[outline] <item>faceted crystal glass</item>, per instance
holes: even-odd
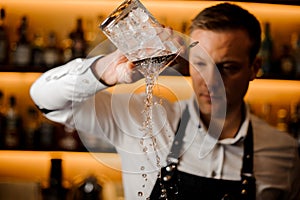
[[[170,29],[164,28],[153,16],[139,0],[125,0],[122,4],[115,9],[103,22],[100,26],[101,29],[104,33],[121,52],[131,61],[138,65],[147,64],[151,63],[152,65],[160,66],[160,70],[178,55],[180,50],[180,46],[172,35]]]

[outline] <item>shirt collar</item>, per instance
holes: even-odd
[[[234,144],[244,140],[247,134],[248,130],[248,128],[250,120],[250,113],[249,108],[246,104],[245,107],[245,119],[240,127],[239,131],[238,132],[234,138],[227,138],[220,140],[219,141],[220,144]]]
[[[246,105],[244,106],[245,110],[245,119],[240,127],[239,131],[238,132],[234,138],[226,138],[218,141],[219,144],[234,144],[240,141],[243,141],[245,137],[247,134],[250,118],[250,114],[249,107]],[[204,127],[203,123],[200,117],[200,113],[198,108],[197,103],[195,96],[188,102],[188,104],[189,110],[193,124],[195,124],[195,126]]]

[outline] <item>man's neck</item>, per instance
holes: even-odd
[[[221,134],[219,138],[221,141],[221,139],[230,138],[234,138],[237,134],[239,130],[241,125],[245,118],[245,108],[243,104],[242,104],[234,110],[230,112],[229,111],[226,115],[225,121],[219,119],[220,123],[218,123],[223,125]],[[205,126],[208,127],[211,122],[211,116],[201,114],[201,118]],[[217,120],[215,120],[215,123],[218,124]]]

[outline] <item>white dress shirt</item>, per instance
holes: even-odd
[[[235,138],[230,138],[216,141],[212,140],[212,148],[204,148],[207,144],[203,144],[204,138],[210,135],[203,126],[194,103],[194,97],[188,100],[173,103],[163,100],[161,104],[155,104],[153,110],[153,134],[156,140],[155,147],[153,145],[153,140],[142,130],[144,102],[145,96],[141,94],[116,94],[104,91],[107,87],[97,80],[90,68],[92,64],[98,57],[84,60],[78,59],[70,62],[65,65],[51,70],[43,74],[32,86],[30,91],[32,98],[39,108],[50,110],[46,115],[51,120],[74,127],[82,134],[92,134],[102,138],[107,138],[115,147],[121,158],[124,189],[126,200],[145,199],[149,196],[157,178],[157,174],[160,167],[166,165],[166,157],[172,144],[173,139],[184,108],[188,106],[191,117],[187,125],[179,168],[179,170],[195,175],[219,179],[240,180],[243,152],[243,140],[247,132],[250,119],[252,123],[254,139],[254,173],[257,185],[257,199],[261,199],[265,190],[269,188],[281,189],[286,191],[286,199],[293,199],[292,195],[299,195],[299,170],[297,152],[297,142],[287,134],[280,132],[246,111],[246,118]],[[295,196],[294,199],[300,198]]]

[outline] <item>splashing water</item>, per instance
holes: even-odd
[[[149,150],[144,144],[144,138],[146,137],[150,137],[152,143],[151,145],[155,153],[156,157],[156,164],[159,169],[160,167],[160,157],[158,156],[156,139],[153,133],[153,123],[152,114],[154,102],[153,101],[153,89],[157,81],[161,66],[156,63],[148,62],[142,62],[144,63],[140,63],[138,70],[144,75],[146,84],[146,97],[144,101],[144,108],[143,112],[144,114],[143,129],[144,135],[141,139],[140,144],[143,145],[143,150],[146,154]]]
[[[141,137],[140,141],[140,145],[142,146],[144,154],[145,153],[149,152],[149,148],[145,145],[144,140],[146,138],[151,138],[151,143],[152,144],[148,145],[152,147],[155,154],[156,164],[157,168],[160,169],[161,167],[161,160],[158,151],[157,141],[155,136],[153,132],[153,106],[155,102],[154,103],[153,96],[153,90],[156,84],[157,84],[157,80],[160,73],[166,65],[167,61],[169,61],[169,57],[161,57],[157,58],[151,58],[138,63],[138,70],[143,74],[145,78],[146,88],[146,97],[144,101],[144,111],[143,109],[144,119],[142,129],[143,133],[144,133],[143,137]],[[144,172],[142,176],[146,182],[147,181],[146,176],[147,176]],[[139,192],[139,196],[143,196],[143,192]],[[160,171],[157,176],[160,178]],[[145,185],[143,185],[144,189]]]

